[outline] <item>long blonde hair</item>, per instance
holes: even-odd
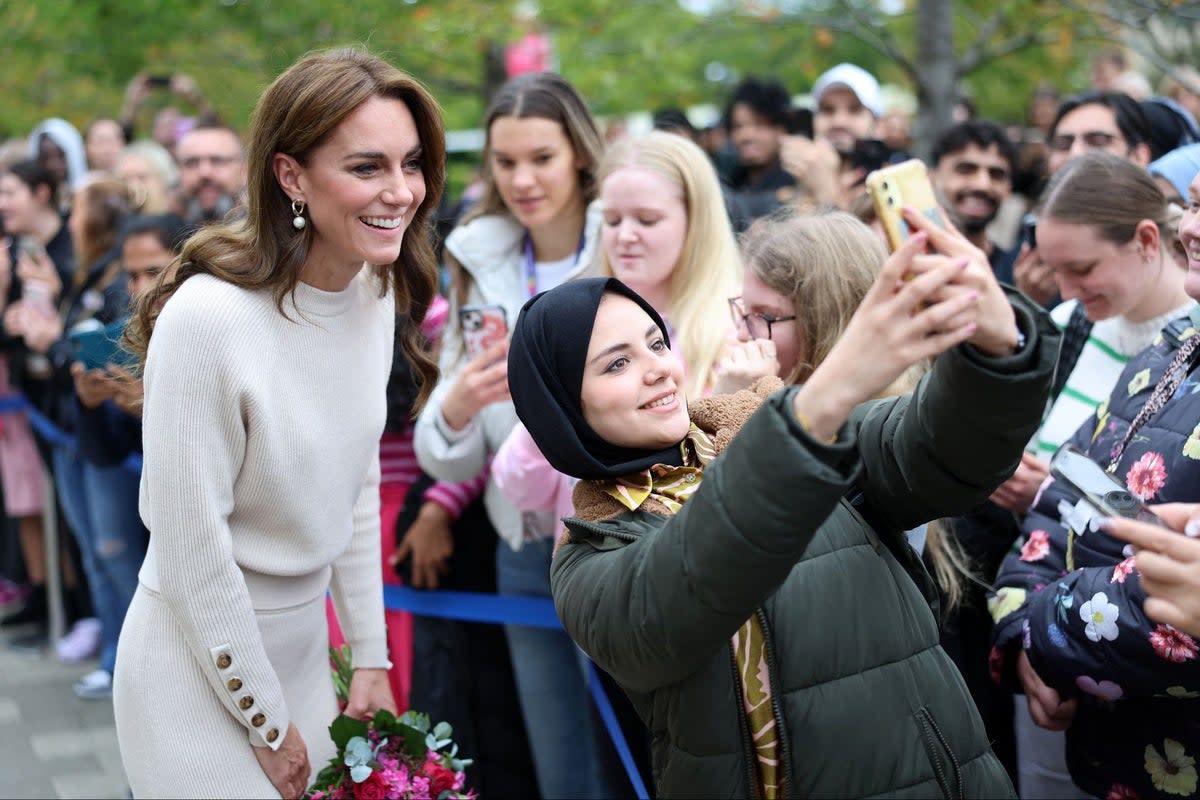
[[[727,299],[737,294],[741,273],[741,260],[725,207],[718,179],[709,159],[698,146],[678,135],[657,130],[638,138],[622,140],[611,146],[601,162],[597,175],[599,183],[620,168],[634,166],[651,170],[682,189],[687,217],[687,231],[679,259],[670,277],[667,308],[662,310],[675,331],[675,343],[684,355],[687,366],[686,394],[690,397],[700,397],[715,381],[714,368],[727,344],[731,322]],[[613,274],[608,254],[602,246],[597,253],[597,270],[606,277]]]
[[[394,286],[398,311],[409,319],[422,320],[436,291],[437,271],[428,219],[438,205],[445,181],[445,143],[441,109],[422,84],[381,59],[352,48],[306,55],[281,74],[262,95],[254,113],[249,158],[247,216],[243,221],[206,227],[191,237],[176,260],[139,301],[126,333],[126,346],[144,362],[154,324],[163,305],[188,277],[207,273],[245,289],[270,289],[281,314],[285,297],[297,288],[314,233],[311,225],[298,234],[292,224],[291,200],[278,183],[273,168],[273,155],[285,152],[303,165],[349,115],[374,96],[403,101],[414,118],[423,153],[426,197],[413,216],[395,263],[373,267],[383,296]],[[400,336],[400,345],[420,378],[419,409],[437,380],[437,366],[425,349],[418,327],[413,324]]]

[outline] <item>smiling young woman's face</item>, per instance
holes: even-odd
[[[658,326],[637,303],[620,295],[606,294],[599,306],[589,346],[582,384],[581,400],[585,421],[605,441],[618,446],[641,449],[662,449],[681,441],[687,434],[690,424],[683,384],[683,365],[668,347]]]

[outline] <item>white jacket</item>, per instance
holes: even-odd
[[[415,448],[420,467],[434,479],[458,483],[478,476],[518,422],[512,402],[494,403],[484,408],[462,431],[451,431],[441,413],[442,400],[467,360],[461,356],[462,344],[457,298],[451,297],[450,321],[443,336],[439,381],[415,426]],[[509,215],[484,215],[456,228],[446,239],[445,248],[473,279],[465,301],[470,304],[501,304],[505,309],[510,331],[528,297],[523,248],[524,228]],[[489,476],[484,499],[490,519],[502,539],[516,551],[523,546],[522,514],[502,496],[494,480]],[[601,218],[599,203],[592,203],[586,214],[584,246],[568,279],[580,276],[594,260]]]

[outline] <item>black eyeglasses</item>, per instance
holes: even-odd
[[[1084,143],[1090,148],[1099,149],[1107,147],[1119,138],[1116,134],[1101,131],[1089,131],[1080,135]],[[1050,139],[1049,144],[1050,149],[1061,152],[1066,152],[1071,150],[1077,137],[1075,134],[1057,134]]]
[[[752,338],[757,339],[772,339],[772,326],[776,323],[791,321],[797,319],[796,315],[782,316],[776,316],[762,312],[748,313],[744,309],[741,296],[728,299],[735,326],[744,325]]]

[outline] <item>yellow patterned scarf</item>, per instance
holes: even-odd
[[[680,445],[686,465],[677,467],[659,464],[642,471],[602,484],[602,490],[630,510],[636,510],[651,496],[661,503],[673,513],[677,513],[689,497],[698,489],[703,477],[703,468],[715,458],[716,451],[711,439],[706,433],[693,424],[687,436]]]
[[[732,641],[743,704],[756,756],[756,771],[761,797],[772,800],[782,796],[784,769],[781,758],[778,722],[774,716],[766,653],[766,633],[756,613],[735,634]],[[703,469],[716,457],[716,450],[710,437],[694,424],[681,445],[685,466],[676,467],[660,464],[638,473],[600,485],[603,491],[630,510],[636,510],[651,496],[674,514],[698,490],[703,478]]]

